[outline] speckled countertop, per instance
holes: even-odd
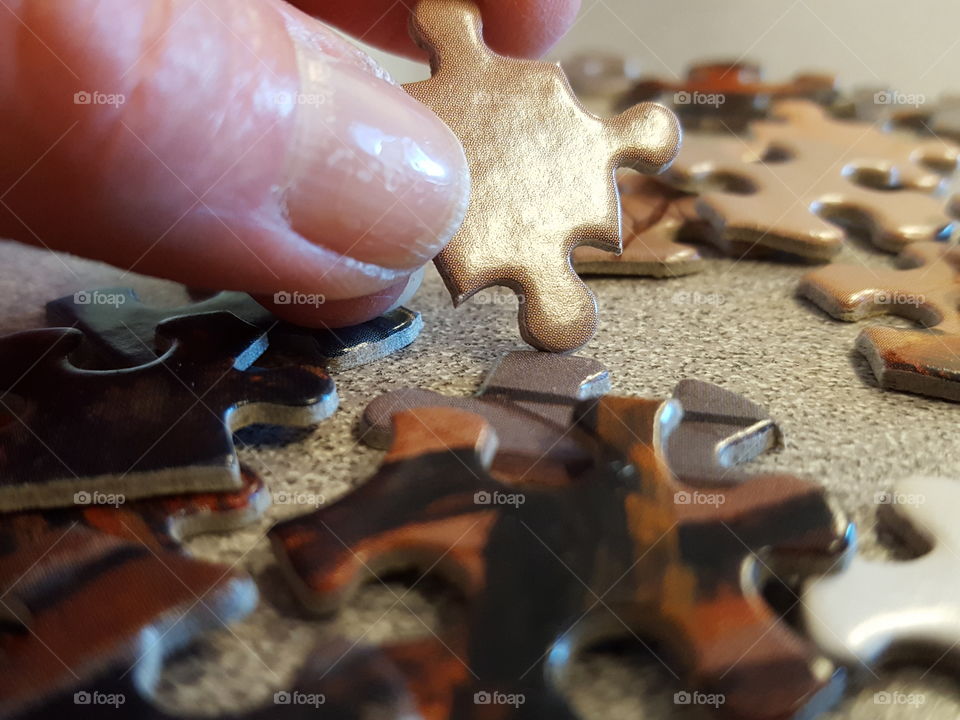
[[[702,378],[739,392],[766,406],[783,427],[785,446],[755,463],[756,468],[792,472],[824,484],[860,527],[863,551],[874,556],[887,552],[877,541],[875,493],[911,475],[960,477],[960,454],[957,450],[957,404],[879,390],[865,362],[852,349],[859,325],[835,322],[794,294],[806,266],[711,258],[704,273],[677,279],[590,279],[600,304],[602,328],[581,354],[603,361],[611,370],[615,393],[666,396],[681,377]],[[373,643],[424,634],[452,598],[439,587],[420,585],[399,604],[390,589],[372,583],[332,621],[318,621],[301,614],[278,572],[264,534],[274,521],[306,511],[301,507],[275,504],[257,525],[225,535],[202,536],[189,543],[189,551],[202,558],[240,565],[256,578],[262,595],[259,609],[232,629],[209,634],[194,648],[168,661],[158,699],[165,707],[208,714],[260,704],[285,685],[318,637],[340,635]],[[419,295],[409,305],[423,313],[425,328],[417,343],[384,361],[336,375],[341,409],[303,440],[280,447],[243,448],[241,458],[262,474],[274,494],[284,490],[322,494],[329,502],[373,473],[382,454],[357,442],[356,423],[365,403],[392,386],[417,385],[448,394],[472,393],[492,361],[505,352],[524,347],[516,332],[513,304],[472,301],[456,312],[432,268]],[[180,288],[101,265],[0,242],[0,331],[9,332],[42,325],[43,302],[87,287],[132,285],[150,302],[176,304],[182,297]],[[705,711],[672,703],[678,684],[653,656],[641,650],[628,656],[594,654],[575,663],[566,690],[588,720],[709,717]],[[954,719],[960,716],[960,686],[943,662],[929,673],[927,666],[890,671],[851,690],[832,718],[875,720],[883,718]],[[924,695],[922,706],[884,706],[873,703],[874,692],[893,690]],[[871,265],[887,265],[891,259],[852,243],[837,262],[854,261],[854,255]],[[692,292],[711,297],[711,302],[689,302]]]

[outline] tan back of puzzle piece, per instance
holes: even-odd
[[[775,105],[775,112],[787,121],[753,123],[754,138],[748,141],[733,137],[686,136],[681,154],[667,175],[671,182],[686,189],[725,186],[724,190],[705,189],[697,204],[698,212],[715,227],[722,250],[733,252],[757,245],[815,260],[828,260],[841,250],[844,231],[825,219],[867,228],[876,246],[894,252],[913,242],[934,239],[951,223],[940,201],[924,193],[904,189],[880,190],[858,184],[851,174],[858,174],[882,185],[931,190],[944,180],[941,175],[920,165],[920,158],[943,167],[956,160],[956,148],[936,141],[915,143],[879,131],[866,123],[844,123],[828,119],[821,108],[806,101],[786,101]]]
[[[410,94],[433,109],[463,142],[472,175],[472,196],[462,228],[435,262],[457,305],[476,291],[494,285],[505,285],[524,297],[519,311],[520,332],[528,343],[547,351],[570,351],[590,340],[598,323],[594,296],[571,268],[570,252],[582,243],[617,251],[620,247],[620,214],[614,170],[626,164],[648,173],[658,173],[676,154],[681,134],[674,114],[656,104],[639,105],[615,117],[602,120],[585,111],[572,92],[560,65],[501,57],[490,51],[482,40],[480,11],[468,0],[420,0],[414,13],[413,34],[431,54],[432,79],[405,86]]]
[[[960,401],[960,248],[937,242],[915,244],[906,249],[898,259],[905,269],[893,270],[835,265],[809,273],[801,282],[799,292],[831,315],[841,320],[852,321],[879,315],[892,315],[908,318],[932,329],[918,330],[879,326],[865,328],[857,342],[858,348],[868,359],[881,384],[887,387]]]

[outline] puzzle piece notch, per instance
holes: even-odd
[[[346,328],[328,329],[303,328],[281,321],[245,292],[222,292],[204,300],[178,307],[160,308],[144,305],[132,288],[106,288],[79,292],[47,303],[46,310],[48,323],[76,327],[85,333],[85,341],[76,354],[78,363],[92,369],[110,369],[147,364],[156,359],[158,349],[156,331],[161,324],[177,317],[228,311],[269,335],[271,350],[280,350],[294,355],[297,359],[338,372],[377,360],[412,343],[420,333],[423,323],[420,314],[401,307],[368,322]]]
[[[938,661],[960,641],[960,589],[957,585],[960,546],[955,511],[960,503],[960,486],[954,480],[926,478],[897,483],[889,497],[895,502],[882,506],[881,521],[892,530],[912,541],[922,540],[928,551],[920,558],[897,562],[872,561],[858,556],[842,571],[813,580],[805,586],[802,608],[807,632],[826,654],[858,670],[873,668],[902,654],[915,658],[921,649],[931,661]]]
[[[590,339],[598,326],[595,296],[572,269],[570,254],[577,245],[588,244],[616,251],[621,247],[619,196],[614,181],[615,168],[625,164],[647,173],[659,172],[675,158],[681,137],[675,115],[654,104],[639,105],[613,118],[601,119],[587,113],[574,95],[559,65],[497,56],[483,44],[479,9],[468,0],[419,0],[412,21],[414,39],[431,54],[432,79],[404,86],[408,92],[436,112],[462,141],[471,171],[472,197],[460,230],[435,261],[457,306],[477,291],[495,285],[504,285],[522,297],[518,319],[523,340],[542,350],[562,352],[578,349]]]
[[[756,246],[812,260],[827,261],[840,251],[845,234],[842,227],[855,227],[868,232],[874,245],[893,253],[913,242],[938,239],[953,223],[938,200],[923,193],[907,190],[885,191],[859,185],[843,175],[844,163],[840,161],[838,149],[812,138],[795,138],[773,147],[748,144],[737,138],[687,135],[682,152],[664,179],[686,191],[702,191],[696,203],[697,212],[715,231],[707,237],[728,255],[737,255]],[[869,166],[863,162],[858,167],[864,170]]]
[[[912,244],[897,259],[903,269],[889,270],[836,265],[820,269],[804,276],[797,292],[834,317],[849,322],[879,315],[892,315],[907,318],[930,328],[921,330],[874,326],[865,328],[859,335],[856,347],[867,359],[881,386],[889,388],[960,401],[960,258],[960,250],[954,245],[932,242]]]
[[[693,240],[704,234],[703,223],[695,213],[695,196],[668,187],[651,178],[634,173],[623,173],[618,176],[623,216],[623,253],[616,255],[588,246],[577,247],[572,255],[575,269],[580,274],[599,274],[673,277],[699,272],[703,266],[703,259],[695,248],[678,242],[685,239]]]
[[[0,632],[0,715],[14,715],[37,707],[58,694],[73,690],[81,680],[98,675],[104,667],[113,665],[132,670],[133,680],[139,688],[151,686],[163,657],[184,646],[201,633],[243,618],[257,603],[257,588],[250,578],[220,565],[197,561],[177,553],[149,550],[141,545],[76,526],[54,531],[28,519],[4,523],[0,531],[3,541],[0,556],[0,585],[5,605],[12,597],[29,611],[29,632]]]
[[[471,427],[474,439],[483,435],[474,423],[448,408],[423,408],[395,416],[400,434],[428,424],[435,434],[419,458],[403,452],[403,463],[387,462],[370,482],[334,505],[277,525],[270,533],[275,550],[306,607],[326,613],[336,608],[370,574],[412,564],[424,570],[442,558],[442,573],[462,590],[468,606],[466,625],[442,629],[440,641],[385,648],[413,678],[447,678],[447,684],[424,687],[411,680],[421,699],[421,712],[437,718],[479,717],[471,699],[474,690],[523,691],[528,703],[508,717],[540,717],[548,704],[556,717],[574,717],[544,680],[557,675],[578,649],[625,629],[660,638],[697,688],[726,695],[725,712],[744,718],[781,718],[835,701],[843,677],[778,619],[761,598],[757,573],[744,572],[745,557],[764,555],[774,546],[777,566],[797,573],[819,561],[825,565],[844,547],[844,527],[817,486],[784,476],[763,476],[740,488],[719,491],[727,502],[721,508],[676,504],[675,493],[690,489],[670,476],[662,446],[681,417],[680,403],[606,397],[582,403],[576,414],[583,433],[600,441],[593,468],[563,485],[540,484],[535,477],[521,485],[503,485],[490,476],[476,451],[477,442],[446,441],[450,434]],[[621,618],[616,624],[602,611],[572,630],[567,623],[593,607],[596,595]],[[509,669],[528,670],[529,656],[548,664],[525,673],[521,687]],[[499,597],[498,590],[523,582],[523,599]],[[523,496],[515,505],[493,501],[497,497]],[[561,637],[563,652],[546,652]],[[410,443],[398,436],[394,442],[407,449]],[[520,625],[502,618],[525,618]]]
[[[0,379],[0,398],[12,393],[26,410],[3,429],[5,451],[0,461],[0,508],[9,511],[73,505],[75,493],[123,494],[127,499],[192,492],[238,490],[242,484],[231,431],[257,422],[308,427],[331,415],[338,403],[333,383],[323,369],[309,366],[265,370],[251,366],[267,344],[260,330],[226,312],[170,319],[159,328],[168,348],[162,356],[148,365],[109,371],[82,370],[71,365],[67,358],[84,337],[78,330],[60,328],[23,332],[0,339],[0,354],[4,359],[4,377]]]

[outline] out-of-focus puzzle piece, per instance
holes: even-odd
[[[789,98],[803,98],[827,104],[836,96],[835,79],[832,75],[810,73],[800,74],[787,82],[773,83],[765,81],[760,66],[754,63],[741,61],[718,61],[692,65],[685,80],[673,82],[652,78],[643,78],[620,100],[620,107],[643,101],[665,102],[678,114],[685,129],[740,131],[745,129],[750,121],[765,116],[774,101]]]
[[[7,511],[74,505],[76,493],[124,495],[127,499],[194,492],[240,490],[243,485],[231,431],[256,423],[310,427],[336,410],[337,398],[333,382],[322,367],[303,366],[262,370],[252,365],[266,348],[266,338],[260,330],[227,312],[177,318],[164,323],[158,330],[168,343],[166,351],[151,363],[127,369],[100,371],[75,368],[67,358],[84,338],[80,330],[59,328],[23,332],[0,339],[3,374],[0,378],[0,401],[13,420],[0,427],[3,451],[0,455],[0,509]]]
[[[896,658],[899,653],[915,659],[921,651],[932,661],[939,662],[960,643],[960,526],[956,521],[957,509],[960,505],[960,482],[942,479],[917,479],[897,484],[892,493],[886,494],[887,504],[881,505],[881,521],[924,556],[907,561],[881,562],[855,557],[845,570],[808,582],[803,595],[803,614],[807,632],[823,651],[831,657],[856,669],[869,668]]]
[[[526,342],[545,351],[568,351],[580,347],[593,336],[598,323],[595,297],[572,269],[570,254],[577,245],[589,244],[615,251],[621,247],[620,212],[614,170],[624,164],[646,173],[659,173],[676,156],[681,136],[675,115],[654,103],[636,106],[613,118],[599,119],[582,108],[558,65],[495,55],[483,42],[479,9],[469,0],[419,0],[411,23],[416,41],[430,53],[432,78],[404,86],[409,93],[435,111],[462,141],[470,168],[472,184],[470,204],[458,233],[435,261],[457,306],[480,289],[501,284],[524,296],[519,308],[519,329]]]
[[[45,701],[72,690],[83,680],[97,675],[107,666],[117,666],[139,686],[152,686],[163,658],[192,641],[199,634],[242,618],[256,606],[257,590],[253,580],[224,566],[198,561],[181,554],[159,550],[74,525],[53,529],[35,517],[4,518],[0,533],[0,606],[21,612],[22,626],[0,628],[0,717],[17,716],[35,709],[41,718]]]
[[[960,144],[960,94],[945,94],[940,96],[936,102],[919,104],[912,108],[905,108],[900,105],[887,105],[889,122],[896,127],[911,129],[928,136],[933,136]],[[901,98],[901,94],[892,92],[887,95],[891,100],[910,99],[909,97]]]
[[[460,588],[468,605],[463,622],[450,623],[434,638],[386,647],[383,651],[405,673],[422,715],[433,720],[489,717],[485,697],[522,698],[519,703],[498,704],[499,718],[577,717],[548,681],[562,675],[569,661],[588,644],[632,634],[660,640],[667,652],[661,662],[698,689],[725,695],[724,712],[743,718],[787,718],[801,710],[826,706],[836,699],[840,677],[767,607],[760,594],[759,573],[743,571],[746,558],[763,556],[766,563],[797,569],[834,558],[844,545],[843,529],[817,486],[784,476],[766,476],[729,491],[719,507],[695,501],[677,505],[677,484],[667,469],[662,446],[681,415],[679,403],[605,397],[582,405],[581,429],[594,444],[594,463],[564,484],[538,482],[534,469],[528,482],[506,485],[488,472],[498,436],[480,416],[449,407],[422,408],[395,414],[394,443],[377,475],[344,499],[310,514],[279,523],[269,532],[274,548],[304,606],[319,613],[335,611],[364,580],[402,568],[437,571]],[[519,595],[504,590],[518,585],[526,590]]]
[[[234,530],[250,524],[261,518],[270,505],[270,495],[262,479],[249,468],[241,466],[243,488],[234,492],[211,492],[148,498],[127,502],[125,498],[79,493],[75,495],[76,507],[48,509],[41,513],[29,511],[7,515],[0,519],[5,522],[30,515],[54,528],[76,524],[133,542],[141,543],[151,548],[179,551],[182,542],[196,535]],[[92,504],[95,499],[101,499],[101,504]]]
[[[836,319],[851,321],[879,315],[899,316],[918,322],[928,329],[907,329],[879,326],[866,327],[857,338],[857,349],[865,356],[882,387],[960,401],[960,248],[951,244],[931,242],[911,245],[897,258],[903,269],[895,270],[837,265],[826,267],[806,274],[797,291]]]
[[[361,434],[366,444],[384,449],[392,443],[392,417],[405,410],[433,407],[456,408],[482,416],[496,432],[499,442],[492,470],[499,479],[509,483],[535,477],[541,480],[559,473],[561,480],[592,462],[589,453],[571,432],[572,412],[578,402],[603,395],[611,389],[607,368],[595,360],[574,356],[528,351],[510,352],[496,361],[475,397],[452,397],[417,388],[406,388],[388,392],[374,399],[366,408],[361,419]]]
[[[608,394],[611,382],[606,367],[595,360],[574,356],[522,351],[505,354],[492,368],[474,397],[453,397],[422,389],[408,388],[390,391],[372,400],[361,417],[361,435],[365,443],[385,450],[392,441],[392,417],[399,412],[418,408],[452,407],[478,414],[490,424],[500,441],[490,470],[496,478],[508,483],[542,480],[558,472],[561,483],[591,462],[591,455],[579,431],[572,424],[572,411],[578,403]],[[778,427],[763,408],[740,395],[707,382],[689,379],[680,381],[672,394],[684,407],[683,419],[671,434],[666,451],[673,474],[700,482],[733,484],[744,479],[734,469],[774,447],[781,437]]]
[[[246,293],[222,292],[202,301],[180,307],[158,308],[144,305],[132,288],[107,288],[80,292],[49,302],[46,307],[48,323],[75,327],[85,332],[86,338],[79,351],[85,365],[108,369],[138,365],[153,361],[157,356],[156,330],[163,322],[177,317],[214,312],[230,312],[268,334],[271,354],[276,350],[292,352],[309,364],[325,367],[330,371],[337,372],[375,361],[412,343],[420,333],[423,323],[420,314],[402,307],[366,323],[338,329],[318,329],[302,328],[280,320]]]
[[[915,164],[919,145],[898,137],[884,138],[884,134],[868,125],[833,122],[846,128],[840,135],[851,144],[829,141],[829,121],[823,120],[823,110],[810,102],[792,101],[777,104],[775,112],[792,118],[774,131],[774,123],[754,123],[758,139],[749,143],[736,137],[686,136],[681,154],[665,178],[686,191],[703,191],[696,203],[697,212],[714,228],[710,238],[727,254],[739,255],[757,246],[813,260],[828,260],[840,251],[845,233],[839,225],[863,228],[877,247],[894,252],[913,242],[938,239],[951,228],[951,218],[945,213],[942,201],[911,188],[932,189],[933,180],[943,177]],[[852,173],[863,182],[901,183],[904,187],[886,191],[858,183]],[[849,135],[851,128],[860,139],[859,145]]]
[[[622,175],[618,178],[623,214],[623,251],[619,256],[587,245],[575,249],[573,255],[574,268],[580,274],[601,274],[661,277],[674,277],[699,272],[703,266],[703,260],[696,248],[677,242],[687,236],[699,238],[703,233],[702,223],[695,210],[696,197],[668,187],[647,176],[631,173]]]

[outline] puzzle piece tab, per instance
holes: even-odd
[[[793,571],[810,565],[811,558],[832,559],[844,546],[844,528],[831,511],[820,488],[785,476],[760,477],[739,488],[718,491],[722,507],[675,499],[681,485],[669,475],[663,446],[682,414],[679,403],[607,397],[584,402],[576,412],[580,430],[592,445],[594,462],[563,482],[540,482],[535,467],[522,482],[502,483],[487,471],[497,435],[479,416],[448,407],[429,407],[395,414],[394,446],[377,475],[351,495],[311,514],[279,523],[269,535],[303,605],[318,612],[333,612],[373,571],[379,575],[404,566],[437,571],[460,587],[468,605],[464,622],[443,628],[437,638],[384,648],[408,678],[423,715],[437,720],[487,717],[474,701],[477,693],[523,696],[522,705],[501,708],[504,718],[577,717],[546,679],[561,675],[575,653],[604,637],[655,637],[666,649],[664,662],[700,690],[725,694],[724,711],[740,718],[782,718],[835,701],[839,677],[764,604],[754,572],[744,572],[744,561],[770,553]],[[520,596],[503,590],[516,585],[526,588]]]
[[[866,153],[854,144],[848,147],[823,141],[821,125],[813,124],[814,132],[801,122],[783,124],[785,129],[762,134],[763,140],[749,144],[736,137],[687,136],[680,155],[665,179],[688,191],[702,190],[695,209],[715,230],[712,239],[725,254],[738,255],[757,246],[813,260],[828,260],[840,251],[845,234],[840,226],[854,226],[868,231],[875,246],[894,252],[913,242],[937,239],[950,229],[952,220],[945,212],[942,201],[911,189],[881,190],[858,184],[848,174],[852,169],[875,178],[882,175],[887,182],[911,180],[929,190],[932,179],[942,177],[904,161],[907,149],[899,146],[883,159],[888,147],[861,129]],[[787,106],[819,114],[822,110],[811,104],[792,102]],[[917,147],[897,138],[896,142],[913,149]]]
[[[673,113],[655,104],[638,105],[611,119],[599,119],[582,109],[559,65],[497,56],[483,42],[479,9],[469,0],[419,0],[412,23],[414,37],[430,54],[432,78],[404,86],[409,93],[435,111],[463,142],[473,181],[471,199],[462,227],[435,261],[457,306],[480,289],[503,284],[524,297],[519,310],[520,333],[528,343],[542,350],[567,351],[580,347],[592,337],[597,325],[596,299],[571,266],[570,254],[577,245],[589,244],[615,251],[621,247],[619,202],[613,174],[617,166],[628,165],[643,172],[657,173],[670,163],[679,148],[679,126]]]
[[[836,265],[823,268],[805,275],[797,291],[834,317],[848,322],[879,315],[900,316],[917,322],[930,329],[906,329],[878,326],[867,327],[858,337],[857,348],[865,356],[882,387],[960,401],[960,248],[950,244],[931,242],[912,245],[902,252],[897,261],[906,269],[894,270]]]
[[[13,420],[0,428],[3,450],[0,456],[0,509],[6,511],[74,505],[76,493],[96,495],[122,494],[128,499],[193,492],[238,490],[243,486],[231,431],[256,423],[309,427],[330,415],[338,406],[333,382],[322,368],[308,366],[263,370],[252,365],[267,346],[261,331],[227,312],[170,319],[159,328],[169,348],[153,363],[120,370],[100,371],[77,369],[66,358],[84,339],[80,331],[60,328],[23,332],[0,339],[3,375],[0,379],[0,401]]]
[[[420,314],[401,307],[366,323],[338,329],[313,329],[300,327],[281,321],[246,293],[222,292],[202,301],[176,308],[157,308],[144,305],[132,288],[107,288],[80,292],[49,302],[46,307],[48,323],[77,328],[84,332],[85,340],[80,349],[85,365],[106,369],[149,363],[158,357],[156,330],[163,322],[177,317],[215,312],[230,312],[269,335],[271,353],[277,350],[293,353],[308,363],[337,372],[375,361],[412,343],[420,333],[423,323]]]
[[[924,651],[931,661],[939,661],[960,643],[960,535],[955,515],[960,503],[960,483],[943,479],[919,479],[899,483],[887,497],[891,504],[882,505],[881,521],[927,554],[916,559],[900,562],[878,562],[856,557],[844,571],[811,581],[805,588],[802,605],[805,625],[810,636],[828,655],[856,669],[868,668],[893,658],[899,651],[915,657],[918,650]]]
[[[703,234],[702,223],[695,210],[695,196],[672,189],[646,176],[630,173],[618,177],[623,215],[623,251],[619,256],[587,245],[575,249],[573,255],[574,268],[580,274],[602,274],[665,277],[673,277],[699,272],[703,266],[703,260],[695,248],[678,242],[686,237],[697,237]]]

